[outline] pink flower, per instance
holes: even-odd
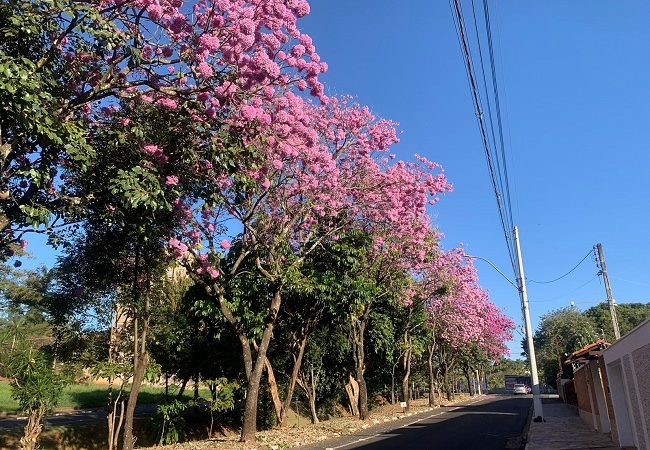
[[[159,99],[156,103],[156,104],[168,109],[173,110],[177,109],[178,107],[176,100],[167,97]]]
[[[305,46],[298,44],[299,45],[295,45],[291,50],[291,54],[295,57],[301,57],[305,52]]]
[[[141,152],[145,155],[151,156],[156,162],[161,163],[166,163],[169,158],[165,155],[163,150],[158,146],[153,144],[143,145]]]
[[[258,108],[257,108],[253,106],[247,106],[249,105],[242,107],[242,116],[245,120],[250,121],[255,119],[258,115]]]
[[[174,175],[171,175],[166,177],[165,184],[168,186],[174,186],[178,185],[179,181],[179,179],[178,177]]]
[[[264,189],[268,189],[270,186],[270,180],[268,178],[264,178],[261,184],[261,185],[263,188]]]
[[[231,248],[231,242],[227,240],[223,239],[220,243],[221,248],[226,250],[230,248]]]
[[[161,18],[163,14],[163,10],[161,6],[159,4],[153,3],[149,5],[148,5],[146,9],[149,16],[153,21],[157,21]]]
[[[175,258],[180,259],[187,254],[188,250],[187,245],[175,238],[171,238],[168,243],[173,252]]]
[[[202,78],[208,78],[212,76],[213,74],[213,70],[211,66],[204,61],[197,66],[197,70]]]
[[[213,51],[218,49],[220,45],[220,43],[219,39],[215,36],[204,34],[199,39],[199,45],[203,46],[204,47],[209,51]]]

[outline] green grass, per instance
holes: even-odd
[[[0,384],[0,411],[5,412],[13,412],[17,410],[18,406],[16,402],[11,398],[11,388],[8,382],[1,381]]]
[[[66,387],[63,392],[58,404],[57,409],[78,409],[102,407],[106,405],[107,397],[107,386],[104,384],[74,384]],[[164,402],[164,387],[142,386],[138,398],[138,404],[157,404]],[[0,412],[16,412],[19,410],[18,405],[11,397],[11,388],[8,382],[0,381]],[[189,385],[183,396],[184,401],[193,398],[193,389]],[[202,398],[209,398],[211,392],[206,388],[200,388],[199,393]],[[172,397],[177,391],[176,387],[170,386],[169,392]]]

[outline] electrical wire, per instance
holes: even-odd
[[[532,283],[543,284],[547,284],[555,282],[560,280],[564,278],[570,274],[578,268],[589,256],[593,254],[593,249],[591,249],[574,267],[564,274],[554,279],[546,281],[538,281],[527,278],[525,279],[528,281]]]
[[[586,282],[582,284],[574,289],[566,293],[556,297],[550,299],[538,300],[529,300],[529,303],[542,303],[554,301],[572,294],[577,291],[581,289],[591,283],[598,278],[600,278],[596,275],[590,279]]]
[[[505,239],[511,264],[514,272],[516,273],[516,263],[514,247],[510,234],[513,229],[511,208],[508,208],[509,201],[505,201],[502,191],[509,192],[504,189],[499,189],[503,182],[498,182],[501,176],[500,163],[495,172],[495,164],[498,159],[498,153],[493,155],[485,123],[480,93],[471,54],[471,48],[468,39],[460,0],[450,0],[450,5],[459,42],[465,66],[468,81],[476,113],[480,133],[483,144],[489,174],[497,205],[499,216]]]
[[[499,141],[501,156],[501,164],[503,173],[505,189],[504,190],[507,209],[511,224],[513,224],[512,217],[512,211],[507,164],[505,154],[505,150],[503,129],[497,77],[492,38],[488,0],[483,0],[484,16],[489,55],[490,64],[492,79],[494,100],[499,136]]]

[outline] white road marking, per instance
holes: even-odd
[[[465,406],[474,404],[481,401],[486,400],[486,398],[480,398],[476,400],[471,402],[464,405],[459,405],[458,407],[454,407],[448,410],[441,411],[431,415],[422,418],[410,423],[400,426],[388,431],[377,433],[373,435],[362,438],[358,438],[358,440],[337,446],[333,447],[328,447],[324,450],[336,450],[342,448],[383,435],[394,430],[407,427],[425,420],[441,415],[445,413],[450,412],[457,410],[461,406]]]

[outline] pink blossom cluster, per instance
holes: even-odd
[[[447,252],[438,252],[433,259],[424,265],[420,273],[422,281],[420,294],[425,300],[429,316],[429,323],[437,337],[456,350],[474,344],[488,361],[497,361],[508,353],[505,343],[512,338],[513,322],[491,302],[486,291],[479,286],[477,272],[470,259],[466,257],[462,249],[458,248]]]
[[[167,163],[169,159],[167,155],[165,154],[163,149],[157,145],[153,144],[145,144],[141,150],[142,154],[149,157],[154,161],[159,164],[163,164]]]

